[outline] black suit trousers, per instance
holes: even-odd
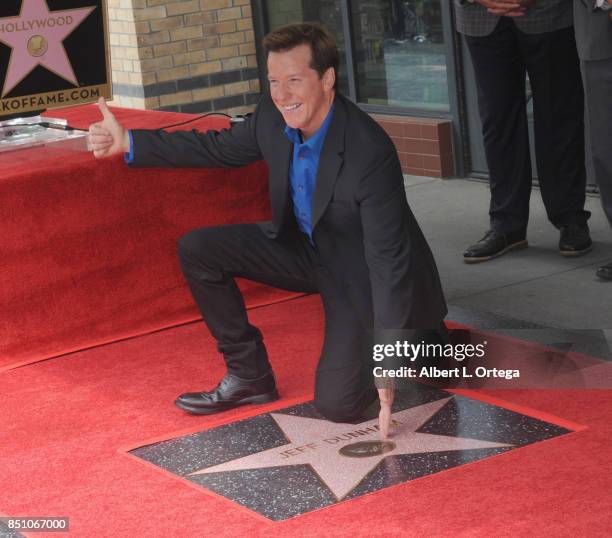
[[[330,420],[348,422],[358,419],[364,410],[377,398],[372,375],[370,333],[345,294],[343,286],[337,284],[320,261],[317,252],[305,235],[295,229],[286,230],[276,239],[269,239],[257,224],[239,224],[198,229],[186,234],[179,242],[179,256],[182,270],[205,322],[218,345],[218,349],[223,355],[229,372],[244,378],[257,378],[271,369],[261,332],[249,322],[243,298],[233,278],[240,277],[288,290],[321,294],[325,313],[325,334],[323,348],[317,368],[315,387],[315,404],[318,410]],[[293,329],[299,335],[300,328],[298,324]]]
[[[591,214],[584,211],[586,178],[584,147],[583,93],[573,27],[537,34],[527,34],[520,31],[509,17],[502,18],[492,34],[481,37],[465,36],[474,66],[478,92],[479,110],[482,122],[485,151],[490,174],[491,202],[489,211],[492,229],[502,232],[526,230],[529,214],[529,203],[532,179],[525,92],[526,72],[529,76],[533,98],[535,143],[537,172],[543,200],[549,220],[558,228],[577,220],[585,222]]]

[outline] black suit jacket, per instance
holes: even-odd
[[[322,263],[336,286],[344,288],[366,327],[374,329],[437,329],[447,311],[435,262],[424,237],[407,203],[401,168],[394,145],[379,125],[362,110],[342,96],[336,95],[334,114],[327,133],[320,158],[312,210],[313,237]],[[248,121],[217,132],[178,131],[174,132],[136,130],[132,132],[134,148],[134,166],[189,167],[239,167],[265,158],[269,167],[269,188],[273,220],[259,225],[272,241],[284,228],[295,224],[289,187],[289,169],[293,146],[284,133],[286,123],[268,95],[264,95]]]

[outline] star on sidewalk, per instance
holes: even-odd
[[[331,423],[325,420],[274,413],[270,414],[289,440],[288,444],[200,470],[189,474],[194,475],[285,466],[309,464],[338,500],[346,496],[386,457],[395,455],[506,447],[511,445],[458,437],[420,433],[416,431],[442,408],[452,397],[439,400],[394,413],[393,418],[396,434],[390,439],[381,441],[376,418],[356,425]]]
[[[39,65],[56,74],[76,86],[78,82],[63,44],[64,40],[95,10],[97,6],[65,10],[49,11],[46,0],[23,0],[20,15],[16,17],[0,18],[0,42],[12,48],[9,64],[1,95],[6,95]]]

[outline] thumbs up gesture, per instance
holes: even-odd
[[[128,132],[117,120],[113,114],[109,109],[103,97],[101,97],[97,103],[103,117],[102,121],[92,124],[89,129],[88,136],[88,143],[96,158],[108,157],[118,153],[130,152],[130,145]]]

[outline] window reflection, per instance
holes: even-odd
[[[355,60],[357,72],[358,101],[365,103],[443,111],[449,110],[447,79],[440,2],[429,0],[357,0],[351,2],[352,14],[352,26],[355,38]]]
[[[356,74],[357,102],[396,107],[440,111],[449,111],[449,99],[440,0],[349,0],[350,22],[354,38],[354,50]],[[339,90],[348,95],[349,88],[346,64],[346,37],[343,33],[341,0],[266,0],[269,28],[273,29],[292,22],[320,21],[335,35],[340,53]]]
[[[267,8],[269,28],[272,30],[286,24],[308,21],[317,21],[325,25],[328,30],[333,34],[336,40],[340,54],[340,68],[338,76],[338,87],[341,93],[347,95],[349,90],[346,66],[345,37],[342,28],[342,18],[340,0],[267,0],[266,4]]]

